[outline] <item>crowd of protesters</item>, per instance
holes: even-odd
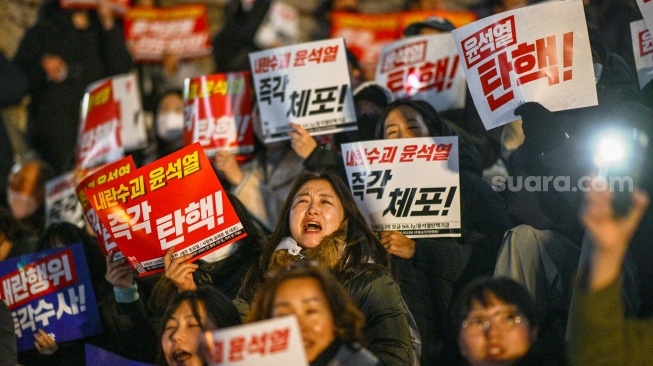
[[[301,125],[292,123],[287,141],[264,144],[257,108],[253,111],[256,150],[247,160],[222,150],[214,157],[214,169],[248,235],[227,251],[216,251],[191,264],[189,254],[173,258],[174,246],[164,255],[165,272],[140,278],[125,259],[115,261],[113,250],[104,258],[94,238],[83,228],[64,222],[44,225],[45,182],[57,175],[74,169],[81,101],[87,86],[97,80],[128,72],[138,73],[145,111],[152,115],[148,146],[133,153],[139,167],[183,148],[184,109],[181,79],[204,74],[250,70],[247,54],[260,49],[253,39],[272,3],[268,0],[229,0],[223,25],[213,38],[213,60],[181,61],[173,57],[162,64],[135,64],[127,49],[120,19],[105,0],[94,10],[62,9],[58,0],[42,0],[38,22],[24,36],[13,60],[0,54],[0,107],[13,105],[29,94],[27,131],[0,121],[0,260],[82,242],[104,330],[99,336],[58,343],[40,329],[35,335],[35,349],[17,353],[14,326],[7,306],[0,306],[0,365],[86,365],[85,342],[132,360],[154,364],[207,364],[205,345],[200,339],[202,332],[292,314],[298,319],[309,363],[319,365],[650,365],[653,346],[653,213],[647,202],[653,191],[653,170],[644,168],[627,212],[615,212],[610,192],[493,190],[492,177],[562,176],[576,178],[596,174],[588,144],[594,130],[610,127],[635,128],[653,137],[653,86],[639,87],[631,45],[630,22],[642,18],[635,0],[584,0],[599,105],[553,113],[536,102],[524,103],[514,112],[519,121],[486,131],[469,95],[464,109],[441,113],[425,102],[394,98],[386,88],[367,79],[355,55],[347,54],[359,131],[334,135],[337,143],[382,139],[458,136],[462,230],[460,238],[412,239],[397,231],[371,231],[350,192],[338,148],[323,148]],[[482,17],[533,4],[527,0],[443,0],[419,1],[316,0],[304,2],[284,1],[300,9],[302,41],[327,38],[333,10],[378,14],[408,10],[466,10]],[[454,24],[443,18],[429,18],[406,27],[404,36],[452,31]],[[653,149],[649,145],[641,157],[645,167],[653,157]],[[155,6],[157,1],[135,1],[138,5]],[[28,146],[27,153],[18,154],[20,144]]]

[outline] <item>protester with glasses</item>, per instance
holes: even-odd
[[[463,364],[474,366],[530,365],[564,365],[564,345],[552,343],[555,338],[539,334],[539,321],[536,314],[534,302],[527,290],[511,279],[483,277],[469,283],[462,292],[453,308],[453,316],[458,334],[457,338],[460,353],[465,360]]]

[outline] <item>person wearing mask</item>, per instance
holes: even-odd
[[[29,159],[25,161],[14,165],[9,176],[9,183],[7,189],[7,196],[10,210],[15,218],[25,224],[25,226],[31,230],[34,235],[38,235],[45,225],[45,191],[47,181],[53,177],[53,173],[50,167],[44,161],[37,159]]]

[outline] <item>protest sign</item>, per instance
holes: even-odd
[[[400,38],[400,19],[398,14],[360,14],[349,12],[334,12],[332,15],[331,28],[331,38],[341,37],[345,39],[347,46],[357,57],[363,70],[365,80],[373,80],[375,68],[380,56],[382,50],[385,45]]]
[[[450,20],[457,28],[476,20],[477,16],[472,12],[433,10],[426,11],[414,11],[380,14],[362,14],[337,11],[332,14],[331,38],[343,37],[348,48],[356,55],[363,69],[366,81],[375,79],[375,71],[382,49],[388,44],[401,38],[404,28],[412,23],[422,21],[431,16],[436,16]]]
[[[87,343],[85,346],[86,366],[103,366],[107,365],[118,366],[154,366],[152,365],[127,359],[116,354],[103,349],[93,345]]]
[[[69,222],[81,228],[84,228],[84,218],[82,208],[77,199],[75,192],[75,176],[74,172],[68,172],[54,178],[46,182],[45,193],[45,219],[46,227],[53,223],[64,222]]]
[[[147,133],[143,115],[141,99],[135,75],[130,73],[116,76],[98,81],[88,86],[82,104],[82,113],[78,151],[78,166],[84,169],[106,164],[121,158],[125,150],[130,151],[146,147],[148,142]]]
[[[209,348],[209,365],[214,366],[227,364],[232,366],[259,365],[265,364],[274,365],[308,365],[301,333],[295,316],[285,316],[212,331],[205,332],[206,342]]]
[[[356,130],[356,121],[345,48],[343,39],[330,39],[251,53],[249,56],[260,114],[265,143],[289,139],[290,122],[300,124],[312,135],[317,135]]]
[[[189,145],[195,142],[199,141],[208,157],[212,159],[219,150],[226,150],[233,154],[248,154],[254,152],[254,137],[252,119],[251,85],[249,71],[232,73],[201,76],[185,80],[184,95],[184,116],[186,123],[184,130],[184,144]]]
[[[432,237],[461,237],[461,219],[458,153],[458,138],[450,136],[442,137],[378,140],[346,144],[342,144],[342,152],[349,185],[356,202],[374,231],[396,230],[411,238]]]
[[[120,108],[114,97],[114,93],[111,80],[106,79],[89,87],[82,101],[82,119],[79,130],[76,157],[76,164],[81,168],[87,168],[108,163],[119,159],[125,154],[120,134]]]
[[[452,32],[462,63],[473,100],[486,130],[517,120],[514,111],[521,104],[531,101],[538,102],[551,111],[557,111],[592,106],[598,104],[593,65],[582,0],[566,0],[538,4],[498,14],[457,29]]]
[[[650,29],[653,25],[653,1],[651,0],[637,0],[637,4],[642,15],[644,21],[648,29]]]
[[[58,343],[99,334],[102,330],[97,306],[88,268],[81,243],[35,253],[0,261],[0,297],[7,305],[14,319],[15,326],[14,330],[17,338],[18,352],[35,348],[34,334],[41,328]]]
[[[452,34],[440,34],[410,37],[387,45],[383,48],[376,72],[376,82],[389,89],[396,99],[408,99],[423,100],[430,103],[438,112],[464,108],[466,92],[466,82]]]
[[[129,262],[141,276],[159,272],[164,270],[163,256],[170,247],[175,246],[174,258],[191,253],[194,261],[209,253],[226,246],[247,235],[199,143],[195,143],[165,157],[102,185],[86,189],[84,194],[117,245]]]
[[[635,63],[640,89],[641,89],[653,79],[653,38],[649,30],[643,20],[630,22],[631,30],[632,44]]]
[[[277,0],[272,2],[264,20],[258,28],[254,38],[254,42],[259,49],[264,49],[291,45],[297,43],[299,39],[299,12],[295,7]]]
[[[132,7],[124,14],[124,31],[126,44],[131,54],[136,62],[162,62],[165,54],[175,55],[182,60],[211,55],[212,49],[207,17],[207,10],[205,4],[190,4],[162,8],[152,7]]]
[[[118,75],[111,78],[114,99],[119,106],[120,112],[120,122],[121,140],[124,147],[125,151],[131,151],[147,147],[148,143],[147,130],[145,124],[141,97],[137,80],[133,72],[128,74]]]
[[[115,251],[114,257],[114,261],[124,258],[123,253],[119,251],[115,242],[106,228],[101,222],[97,213],[89,203],[84,191],[89,188],[93,188],[102,185],[136,170],[132,157],[129,156],[107,165],[99,169],[82,180],[77,186],[75,190],[78,199],[89,225],[93,231],[96,239],[103,253],[106,257],[111,250]]]

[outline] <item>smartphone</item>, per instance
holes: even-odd
[[[630,127],[612,131],[609,136],[612,140],[613,159],[604,159],[599,169],[599,175],[606,180],[608,189],[612,190],[613,196],[613,210],[616,216],[624,216],[628,214],[632,205],[632,192],[639,186],[645,161],[646,153],[649,143],[649,136],[642,130]]]

